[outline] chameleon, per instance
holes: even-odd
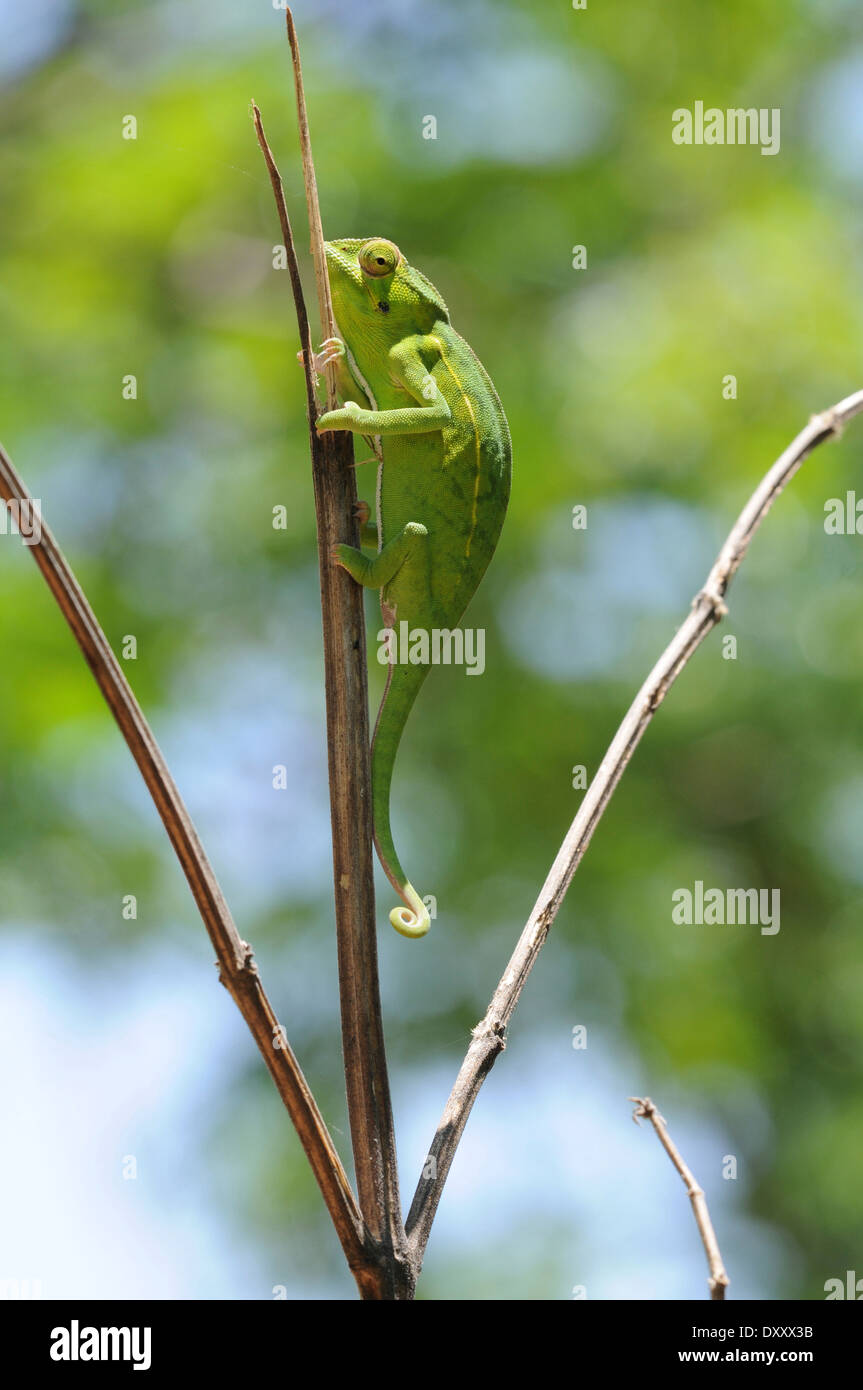
[[[363,539],[377,537],[376,554],[343,543],[336,546],[331,557],[361,585],[379,590],[385,630],[407,621],[409,633],[455,628],[482,579],[498,541],[510,495],[512,447],[506,416],[491,379],[467,343],[451,326],[449,312],[439,292],[389,239],[371,238],[326,241],[325,250],[337,337],[327,340],[315,356],[316,368],[334,361],[340,407],[318,416],[316,430],[347,430],[365,437],[377,458],[376,527],[370,525],[368,504],[357,504]],[[391,658],[372,743],[372,802],[375,846],[382,868],[403,902],[389,913],[392,926],[406,938],[424,936],[431,924],[429,911],[402,868],[394,846],[390,818],[390,795],[395,761],[404,728],[430,665],[397,663]]]

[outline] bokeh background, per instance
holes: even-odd
[[[684,614],[741,502],[808,415],[862,385],[863,14],[855,0],[636,0],[584,10],[512,0],[296,0],[326,233],[389,236],[432,278],[497,384],[514,432],[514,497],[499,551],[466,621],[488,629],[485,678],[440,668],[427,683],[402,748],[393,820],[414,880],[438,897],[439,919],[423,944],[404,942],[385,925],[391,891],[381,882],[381,969],[406,1202],[456,1070],[579,799],[571,768],[595,768],[633,691]],[[84,583],[115,649],[134,633],[139,657],[127,666],[346,1162],[349,1156],[338,1030],[314,524],[301,377],[287,275],[271,265],[278,225],[248,112],[256,98],[281,165],[301,247],[307,245],[282,12],[223,0],[0,0],[0,434]],[[703,1297],[706,1272],[684,1191],[650,1131],[633,1127],[627,1096],[651,1094],[707,1192],[736,1296],[823,1298],[825,1280],[863,1269],[863,854],[863,537],[825,534],[824,502],[863,487],[863,425],[814,457],[771,516],[732,592],[730,617],[685,671],[634,760],[572,887],[466,1132],[430,1243],[420,1297],[469,1299],[668,1298]],[[210,946],[134,766],[31,560],[15,537],[0,536],[0,1203],[0,1282],[52,1296],[234,1297],[353,1298],[354,1290],[303,1155],[240,1019],[215,977]],[[781,152],[672,144],[671,111],[694,104],[781,108]],[[670,895],[694,883],[781,890],[781,931],[673,925]],[[290,768],[290,790],[272,790],[277,763]],[[571,268],[575,244],[588,246],[587,270]],[[587,531],[571,528],[575,505],[588,506]],[[122,399],[124,375],[137,376],[137,400]]]

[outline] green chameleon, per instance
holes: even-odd
[[[506,418],[491,380],[467,343],[450,326],[448,309],[435,287],[386,238],[338,240],[325,245],[338,338],[326,341],[315,360],[316,368],[336,360],[338,393],[345,404],[317,419],[317,430],[348,430],[366,437],[378,458],[377,527],[368,527],[368,505],[358,505],[364,533],[377,538],[376,555],[341,543],[332,556],[362,586],[380,589],[384,626],[390,629],[406,620],[409,632],[453,629],[458,624],[490,561],[502,527],[510,492],[511,442]],[[391,662],[372,744],[372,786],[375,844],[382,867],[404,903],[389,914],[394,929],[408,937],[424,936],[431,924],[428,909],[404,873],[394,847],[390,823],[390,791],[396,753],[408,716],[429,669],[428,665]],[[352,398],[358,394],[366,399],[362,407]]]

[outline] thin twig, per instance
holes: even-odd
[[[79,584],[48,527],[42,519],[29,544],[37,564],[81,650],[144,779],[183,870],[218,958],[220,977],[246,1021],[296,1129],[316,1177],[351,1269],[361,1272],[367,1260],[362,1219],[340,1159],[304,1077],[265,992],[250,946],[240,937],[189,814],[146,719],[113,652]],[[35,502],[0,445],[0,497],[26,517],[38,515]]]
[[[303,82],[298,38],[291,10],[286,8],[287,33],[291,51],[301,155],[311,246],[316,282],[320,322],[324,340],[335,336],[335,321],[324,247],[324,240]],[[327,410],[333,410],[337,404],[336,375],[335,361],[331,360],[325,367]],[[352,442],[352,437],[348,432],[346,436]]]
[[[362,588],[330,558],[335,544],[346,541],[359,546],[352,436],[347,431],[316,433],[313,365],[295,248],[281,180],[255,107],[255,129],[267,164],[284,237],[301,338],[307,385],[312,471],[319,547],[336,922],[343,1048],[348,1108],[359,1204],[370,1237],[363,1297],[411,1298],[414,1281],[401,1212],[395,1140],[380,1001],[372,855],[372,825],[367,672]],[[306,190],[324,335],[333,336],[332,315],[296,35],[290,10],[286,17],[291,46]],[[334,402],[334,378],[328,372],[328,397]]]
[[[286,203],[282,179],[265,134],[260,111],[256,103],[252,101],[251,105],[257,139],[263,155],[270,179],[284,242],[301,345],[306,395],[307,417],[310,433],[310,441],[313,449],[319,444],[314,424],[318,411],[309,321],[301,281],[298,261],[295,250],[291,225]]]
[[[554,862],[484,1018],[473,1031],[473,1038],[447,1103],[427,1159],[410,1210],[406,1227],[416,1262],[421,1263],[438,1203],[457,1147],[470,1112],[484,1080],[505,1045],[507,1026],[571,881],[613,793],[640,740],[670,688],[699,645],[725,614],[724,596],[749,547],[752,538],[776,499],[815,447],[840,433],[846,422],[863,411],[863,391],[858,391],[822,414],[813,417],[768,471],[740,514],[689,613],[642,686],[619,727],[591,783]]]
[[[695,1219],[707,1257],[710,1274],[708,1282],[712,1301],[723,1301],[729,1283],[710,1216],[705,1195],[671,1139],[665,1121],[650,1098],[629,1097],[637,1106],[632,1118],[637,1125],[641,1118],[648,1119],[652,1124],[661,1143],[683,1181],[691,1201]]]

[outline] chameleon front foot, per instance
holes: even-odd
[[[324,340],[318,352],[313,351],[311,364],[314,371],[318,374],[322,373],[327,366],[345,356],[346,350],[344,342],[340,338],[335,337]],[[304,353],[301,349],[297,354],[297,359],[302,364],[304,360]]]
[[[318,417],[315,423],[315,428],[319,433],[326,430],[344,430],[358,432],[358,423],[366,412],[359,404],[351,400],[347,400],[342,407],[325,413]]]
[[[408,883],[402,892],[406,904],[393,909],[389,914],[391,924],[397,932],[408,938],[419,938],[427,933],[431,925],[431,919],[428,910],[412,885]]]

